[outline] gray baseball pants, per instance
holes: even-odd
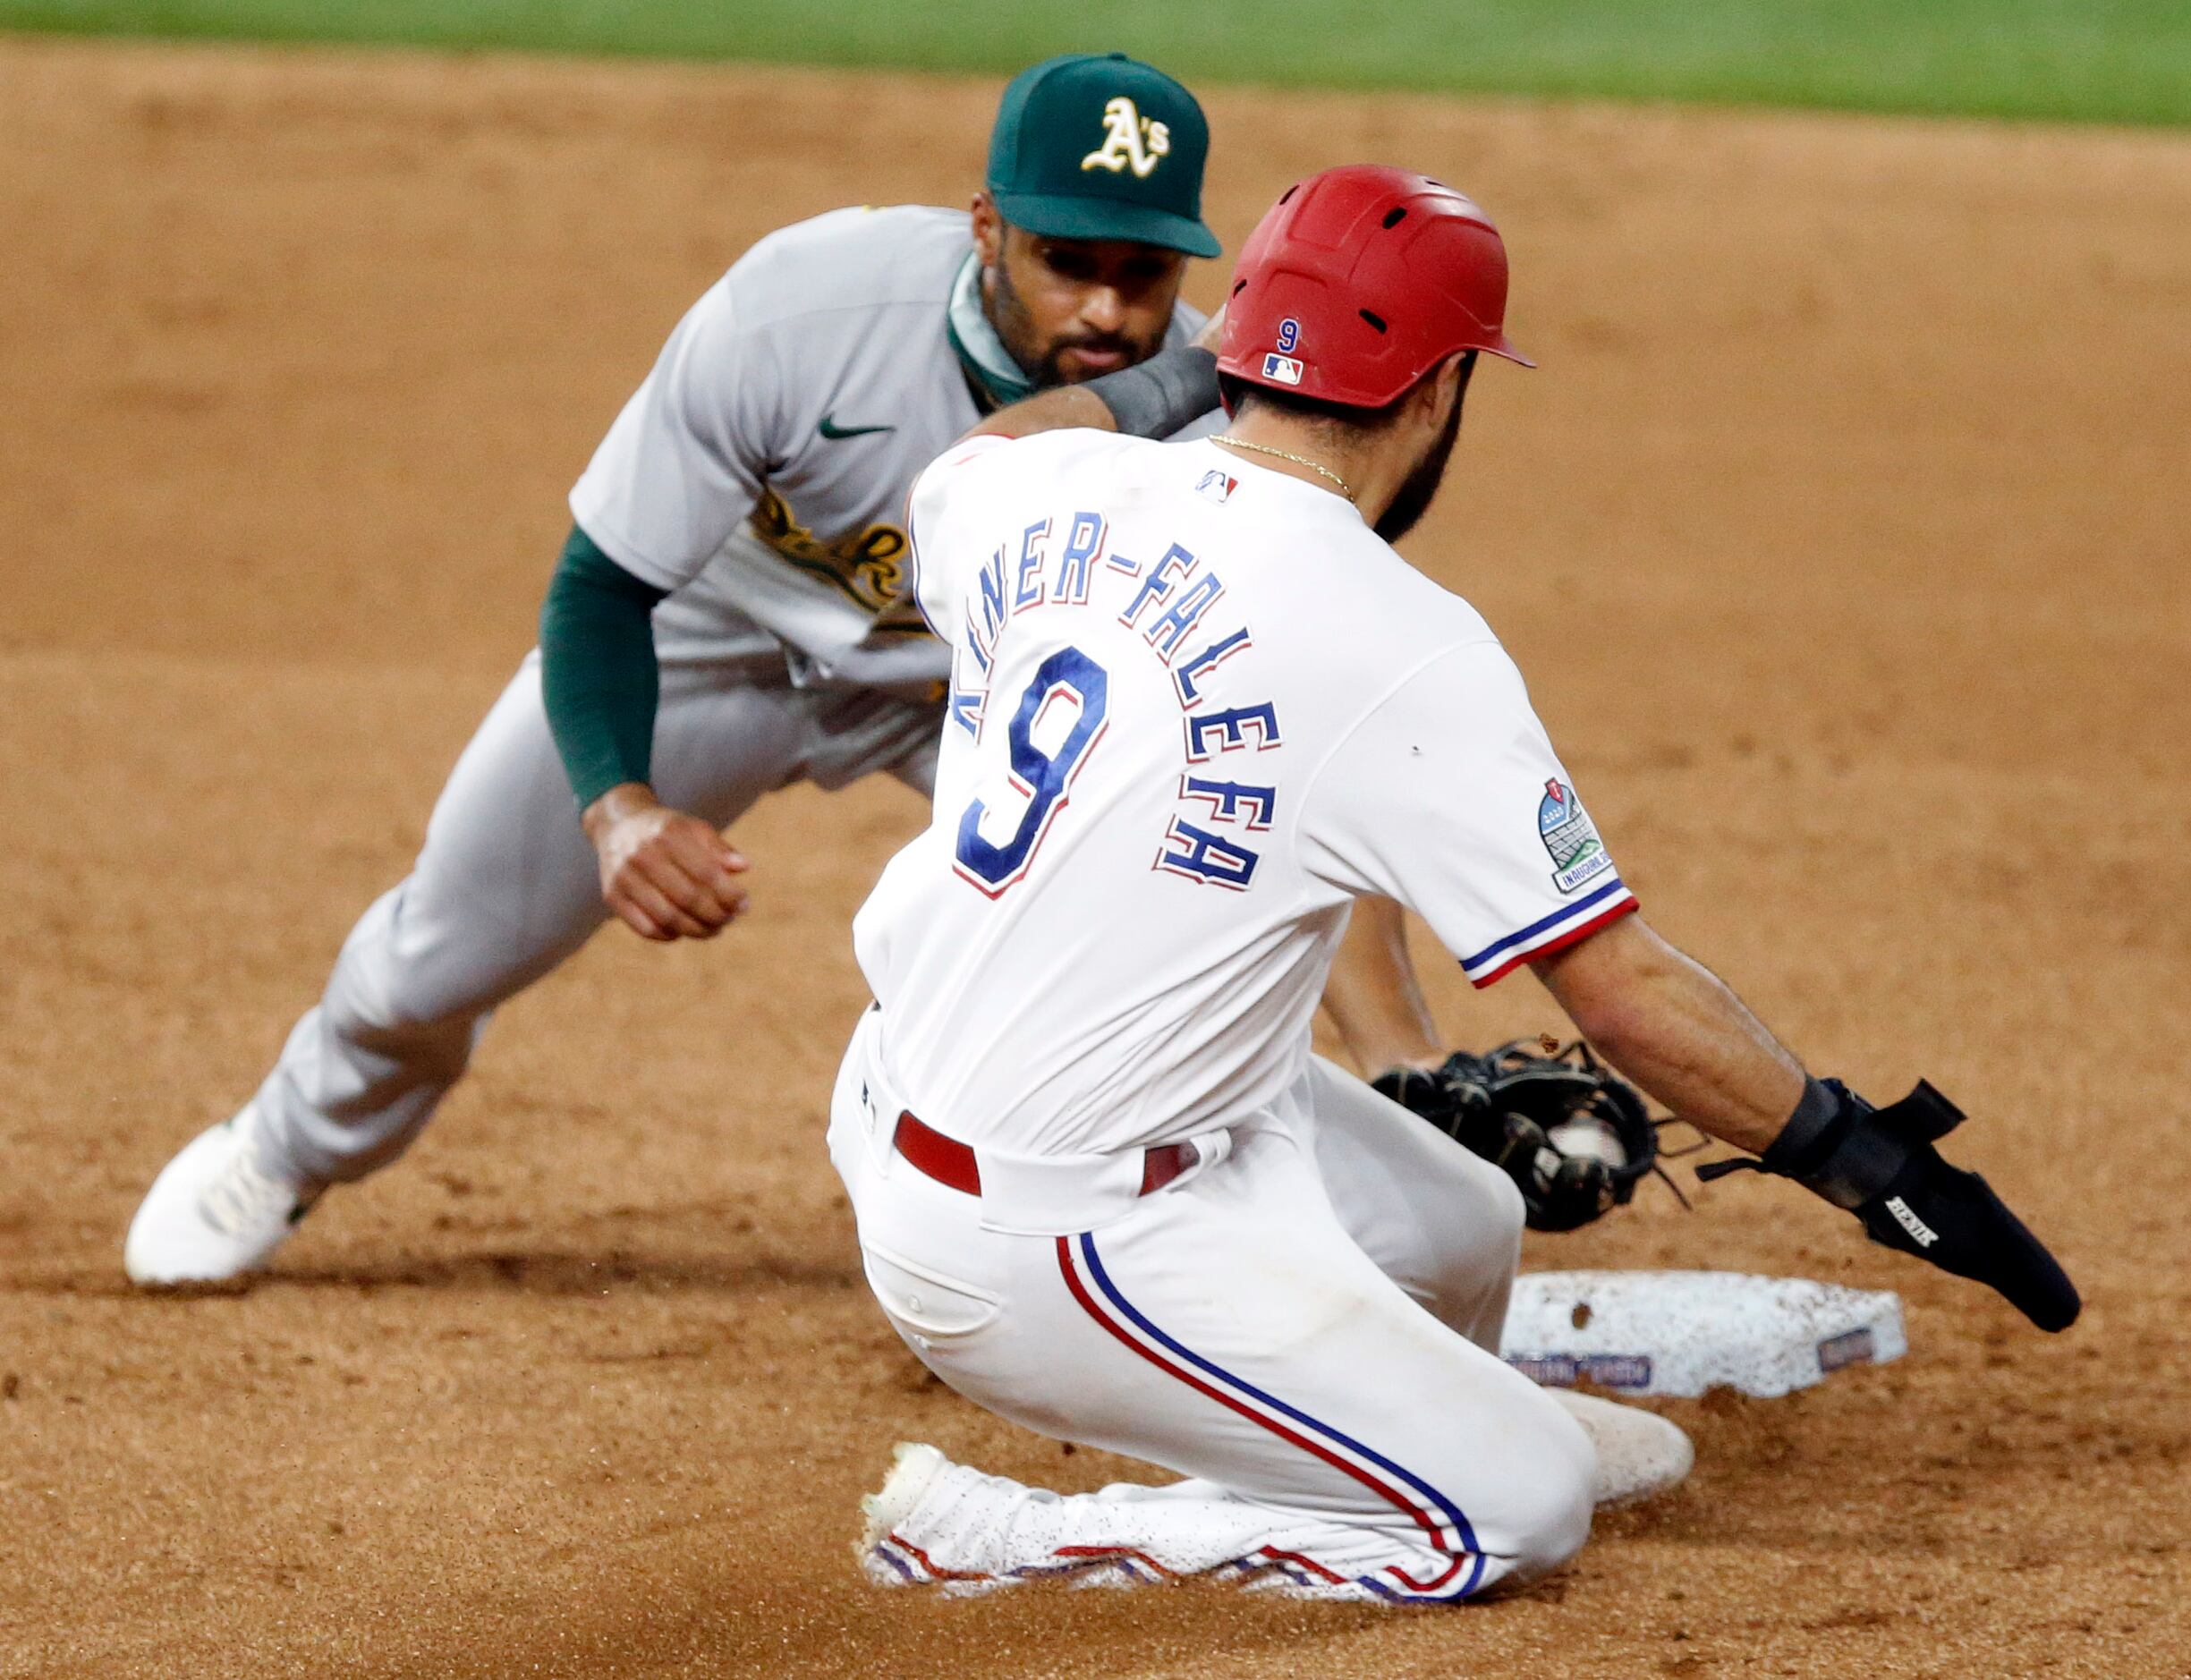
[[[461,757],[436,806],[412,874],[369,908],[346,939],[320,1002],[299,1021],[256,1098],[262,1142],[316,1183],[353,1181],[395,1159],[420,1133],[465,1068],[492,1011],[576,953],[610,914],[599,893],[597,864],[545,717],[537,650],[527,658]],[[653,783],[665,802],[726,827],[767,793],[804,779],[834,789],[874,770],[887,770],[924,793],[931,786],[940,725],[937,708],[867,691],[802,690],[790,681],[780,649],[703,662],[664,663],[654,748]]]

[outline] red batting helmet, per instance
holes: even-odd
[[[1483,211],[1466,197],[1417,173],[1375,165],[1347,165],[1326,171],[1290,188],[1259,225],[1242,250],[1227,305],[1218,366],[1220,372],[1253,384],[1350,407],[1381,408],[1398,398],[1444,359],[1463,349],[1482,351],[1532,367],[1502,333],[1508,268],[1500,235]]]

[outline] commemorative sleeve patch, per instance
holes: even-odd
[[[1547,780],[1538,811],[1538,824],[1541,838],[1553,863],[1552,880],[1562,895],[1570,893],[1612,867],[1610,858],[1573,789],[1555,778]]]

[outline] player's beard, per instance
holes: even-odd
[[[1005,348],[1038,390],[1098,376],[1092,372],[1069,379],[1062,366],[1062,355],[1074,349],[1123,352],[1129,366],[1143,361],[1159,348],[1161,338],[1144,344],[1125,334],[1074,333],[1043,343],[1032,315],[1011,281],[1008,261],[999,260],[989,271],[989,318]]]
[[[1432,503],[1439,489],[1459,431],[1466,389],[1465,380],[1442,432],[1409,476],[1374,527],[1377,535],[1389,544],[1396,544],[1417,524]]]

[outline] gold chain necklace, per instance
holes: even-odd
[[[1233,448],[1250,451],[1278,458],[1307,468],[1329,480],[1350,504],[1356,500],[1355,492],[1340,476],[1318,462],[1299,454],[1228,436],[1215,437],[1212,441]]]

